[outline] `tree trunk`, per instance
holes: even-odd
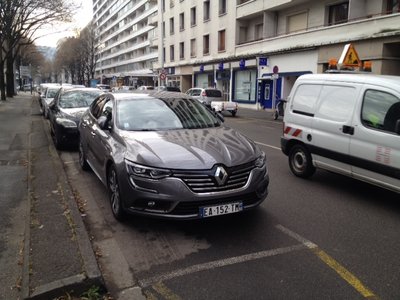
[[[7,97],[12,97],[15,95],[14,82],[14,61],[11,53],[10,53],[6,55],[6,82],[7,84],[6,85]]]
[[[2,57],[0,57],[0,91],[1,95],[0,97],[1,101],[6,101],[5,85],[4,76],[4,60],[3,62]]]

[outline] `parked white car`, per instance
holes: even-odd
[[[234,102],[225,101],[223,95],[222,91],[214,88],[200,88],[196,87],[188,90],[186,94],[196,99],[211,109],[218,112],[228,111],[234,116],[236,115],[238,108],[238,103]]]

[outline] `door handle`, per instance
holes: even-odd
[[[353,126],[343,125],[342,130],[343,133],[345,134],[354,135],[354,128]]]
[[[92,131],[91,132],[92,137],[95,137],[96,135],[96,133]]]

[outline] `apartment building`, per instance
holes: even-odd
[[[286,98],[296,79],[302,74],[323,72],[327,69],[329,58],[339,58],[345,44],[351,43],[357,51],[361,61],[372,61],[372,72],[379,74],[400,75],[400,9],[398,0],[350,0],[346,1],[322,0],[158,0],[158,16],[153,18],[151,23],[158,26],[158,35],[153,38],[151,43],[153,48],[158,48],[159,59],[154,65],[154,69],[162,79],[166,76],[164,84],[180,86],[183,91],[193,86],[214,86],[224,91],[226,99],[239,102],[242,107],[261,108],[272,108],[276,98]]]
[[[96,35],[98,46],[98,61],[96,70],[96,74],[100,81],[114,86],[119,85],[128,85],[132,86],[149,85],[153,85],[155,80],[152,69],[154,61],[157,61],[158,56],[157,49],[150,47],[150,39],[156,33],[155,27],[149,24],[149,18],[156,13],[158,8],[156,1],[142,0],[93,0],[93,21],[96,27]]]

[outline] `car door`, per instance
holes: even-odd
[[[95,148],[95,132],[98,126],[97,119],[101,116],[102,110],[107,100],[107,96],[103,95],[96,98],[89,108],[89,110],[82,118],[80,124],[80,138],[85,152],[86,158],[89,164],[95,173],[100,177],[100,173],[99,167],[96,163],[95,154],[94,156]]]
[[[105,184],[106,180],[106,163],[111,151],[110,140],[110,130],[100,128],[99,121],[100,117],[108,116],[112,116],[112,113],[113,103],[111,99],[106,97],[104,104],[101,109],[101,111],[97,118],[94,122],[90,132],[91,138],[91,145],[90,149],[91,153],[92,163],[97,172],[99,177]],[[112,117],[109,122],[112,123]]]
[[[389,89],[380,87],[366,85],[363,93],[362,100],[354,120],[355,134],[351,141],[350,148],[350,154],[354,158],[353,175],[359,179],[368,181],[400,192],[400,136],[396,129],[396,123],[400,118],[400,95],[399,91]]]
[[[354,132],[354,128],[352,128],[352,120],[360,87],[355,84],[343,82],[339,84],[324,84],[321,89],[314,117],[312,120],[312,134],[307,138],[313,146],[313,158],[316,166],[331,170],[340,173],[349,175],[351,172],[351,166],[349,163],[349,153],[350,141]]]

